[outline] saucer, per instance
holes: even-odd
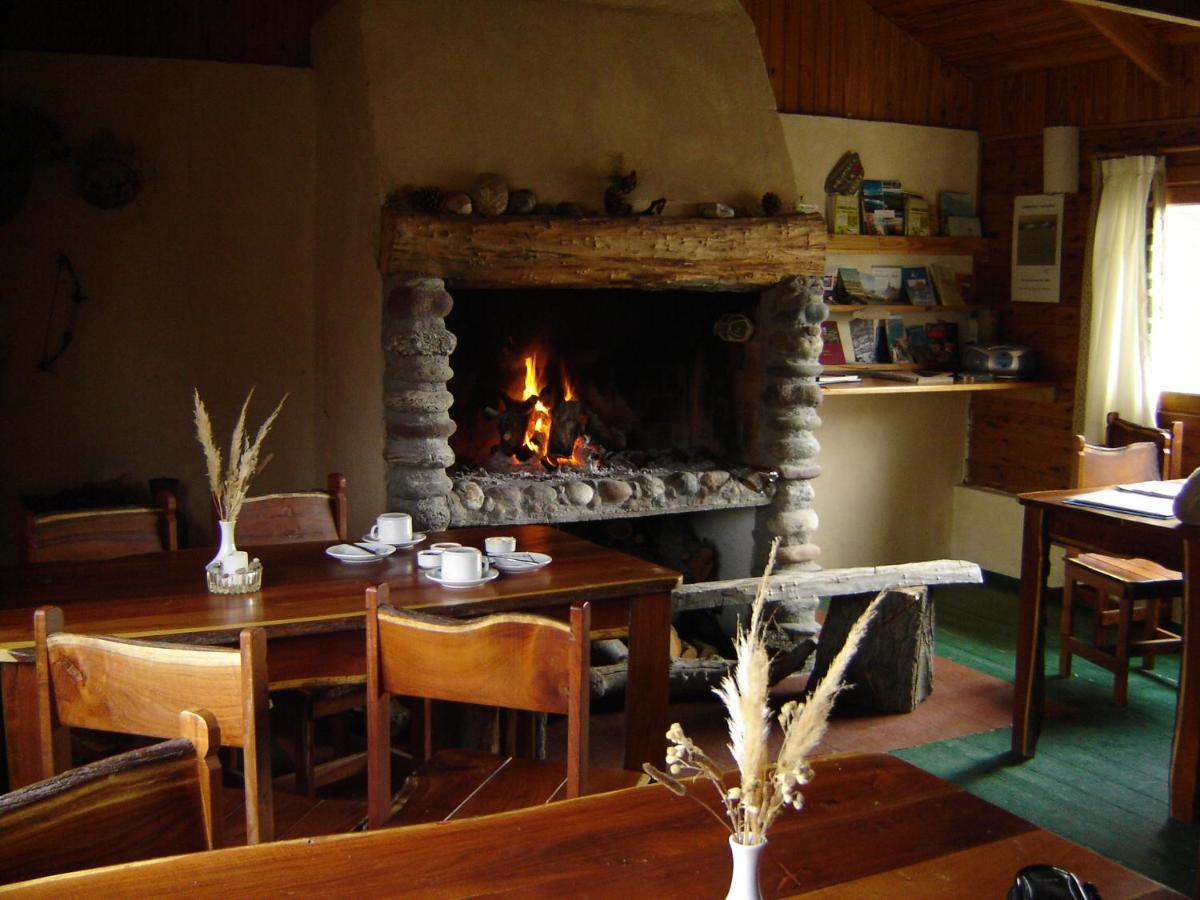
[[[508,554],[489,555],[492,566],[505,573],[522,573],[536,571],[547,565],[552,561],[552,557],[544,553],[524,551],[518,551]]]
[[[441,576],[441,566],[433,569],[422,570],[426,577],[444,587],[452,589],[460,589],[480,586],[498,577],[499,571],[491,568],[482,578],[465,581],[446,581]]]
[[[351,544],[339,544],[328,547],[325,551],[328,556],[344,562],[371,562],[390,555],[395,552],[395,547],[386,543],[370,541],[364,541],[373,549],[369,549]]]
[[[426,539],[426,533],[414,533],[412,537],[407,541],[396,543],[381,542],[372,538],[367,534],[362,537],[362,541],[383,546],[391,547],[394,549],[405,549],[417,545]]]

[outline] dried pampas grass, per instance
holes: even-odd
[[[738,843],[751,846],[762,842],[771,823],[784,807],[803,808],[803,796],[799,789],[811,780],[813,773],[807,759],[826,733],[827,721],[847,669],[885,592],[881,592],[858,619],[825,676],[804,702],[790,701],[775,716],[784,737],[777,760],[771,762],[768,751],[772,715],[768,694],[769,655],[765,643],[765,601],[778,544],[777,538],[771,546],[767,564],[751,607],[749,624],[744,630],[739,622],[735,640],[736,666],[714,691],[726,707],[730,751],[739,769],[739,786],[726,790],[719,767],[683,731],[678,722],[672,725],[666,736],[671,745],[666,754],[667,773],[645,763],[645,771],[677,795],[687,795],[687,788],[678,778],[700,775],[714,783],[724,806],[729,829]]]
[[[246,417],[249,403],[254,393],[253,387],[244,401],[230,441],[228,467],[223,467],[222,454],[214,439],[211,418],[198,392],[194,389],[194,416],[197,438],[203,449],[210,491],[219,519],[234,522],[248,493],[251,479],[262,471],[270,461],[271,456],[260,459],[262,445],[286,399],[286,394],[257,430],[253,440],[249,439],[246,429]]]

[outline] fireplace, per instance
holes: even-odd
[[[393,215],[385,220],[384,269],[388,274],[384,320],[385,386],[389,507],[410,512],[422,527],[580,521],[759,506],[756,546],[782,535],[781,568],[815,565],[811,479],[817,474],[815,441],[820,305],[824,225],[819,217],[798,216],[724,223],[672,220],[463,219]]]

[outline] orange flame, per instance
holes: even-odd
[[[539,364],[538,354],[534,352],[524,358],[524,379],[518,383],[524,400],[534,400],[523,442],[525,446],[540,458],[549,456],[548,447],[553,420],[551,411],[539,397],[546,386]],[[569,457],[556,457],[553,461],[561,465],[582,467],[586,461],[585,455],[586,441],[578,437]],[[576,400],[577,393],[564,371],[562,375],[563,401]]]

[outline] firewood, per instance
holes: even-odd
[[[570,457],[576,440],[582,434],[585,417],[582,404],[576,400],[558,402],[552,410],[552,420],[547,449],[549,455],[560,457]]]

